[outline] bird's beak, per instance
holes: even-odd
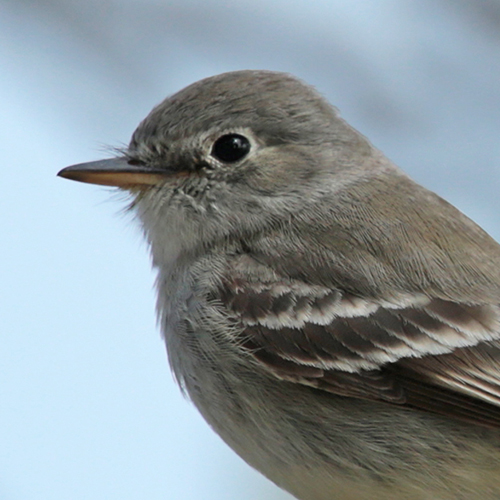
[[[67,167],[61,170],[57,175],[64,178],[81,182],[110,186],[114,186],[126,189],[146,187],[157,184],[166,178],[171,172],[167,170],[154,169],[144,165],[136,165],[130,164],[126,158],[115,158],[79,164]]]

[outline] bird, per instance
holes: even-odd
[[[499,500],[500,490],[500,244],[452,205],[411,179],[342,118],[337,110],[314,88],[288,73],[260,70],[240,70],[205,78],[164,99],[137,127],[129,143],[112,158],[65,167],[58,175],[70,180],[116,187],[129,195],[128,209],[135,214],[150,248],[156,279],[158,317],[174,378],[211,427],[246,462],[299,500]]]

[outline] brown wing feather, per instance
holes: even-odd
[[[233,269],[232,280],[225,281],[217,297],[242,325],[240,337],[235,340],[253,356],[255,360],[280,379],[303,384],[343,396],[377,400],[438,413],[480,425],[500,427],[500,347],[495,341],[500,338],[498,324],[499,310],[497,305],[465,304],[416,294],[412,296],[396,296],[379,303],[327,287],[311,286],[296,280],[280,279],[267,270],[266,279],[245,280],[241,275],[235,281]]]

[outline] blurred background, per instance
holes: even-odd
[[[498,239],[500,235],[500,0],[242,0],[0,0],[0,147],[1,157],[0,362],[0,500],[17,500],[139,500],[283,500],[290,498],[248,467],[221,442],[179,392],[170,375],[163,344],[155,324],[153,274],[140,232],[122,212],[123,201],[113,190],[56,179],[56,172],[66,165],[102,158],[111,147],[125,145],[138,122],[165,96],[200,78],[235,69],[270,69],[290,72],[313,84],[341,110],[343,116],[418,181],[450,200]]]

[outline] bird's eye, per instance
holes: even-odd
[[[247,138],[238,134],[228,134],[222,136],[215,141],[212,148],[211,155],[222,162],[229,163],[237,162],[246,156],[250,150],[251,145]]]

